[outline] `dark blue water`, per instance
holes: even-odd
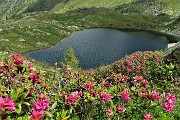
[[[64,55],[69,46],[73,47],[76,55],[80,63],[80,67],[84,69],[91,68],[99,67],[101,65],[109,64],[123,57],[127,54],[130,54],[137,51],[151,51],[158,50],[166,48],[166,47],[168,43],[169,42],[165,36],[163,36],[151,33],[145,32],[125,32],[114,29],[109,29],[100,28],[96,29],[85,29],[85,30],[72,33],[70,36],[64,39],[59,43],[54,46],[47,49],[32,51],[33,52],[28,52],[27,55],[28,56],[39,61],[41,61],[47,63],[53,66],[55,62],[59,62],[64,60]]]

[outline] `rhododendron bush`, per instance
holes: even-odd
[[[136,52],[117,61],[107,66],[102,66],[96,69],[82,70],[75,69],[69,66],[63,64],[61,68],[56,67],[54,68],[49,67],[45,68],[33,64],[22,58],[17,53],[16,55],[12,54],[10,58],[1,62],[0,65],[0,119],[12,119],[35,120],[52,119],[50,120],[83,119],[107,119],[111,120],[128,119],[144,119],[148,120],[155,119],[180,119],[179,106],[179,91],[180,93],[178,77],[176,73],[177,69],[173,64],[165,64],[162,57],[162,52]]]

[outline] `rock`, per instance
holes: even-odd
[[[180,42],[176,42],[178,43],[173,44],[175,43],[169,44],[168,44],[167,48],[166,48],[164,56],[164,60],[166,64],[170,64],[170,63],[174,64],[177,70],[180,69]]]

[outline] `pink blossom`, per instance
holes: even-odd
[[[136,69],[139,70],[141,69],[141,66],[136,66]]]
[[[135,76],[135,79],[139,81],[142,81],[144,78],[141,76]]]
[[[170,112],[172,112],[174,108],[174,103],[176,100],[176,96],[171,94],[172,93],[167,93],[165,97],[166,99],[166,103],[165,101],[162,105],[165,111]]]
[[[71,104],[76,102],[78,99],[80,94],[81,95],[82,95],[82,91],[78,92],[77,90],[76,92],[72,92],[70,97],[68,99],[67,95],[63,95],[65,96],[65,100],[67,101],[68,105],[72,105]]]
[[[122,113],[124,110],[124,108],[120,107],[120,104],[116,109],[118,114]]]
[[[92,88],[94,86],[94,82],[87,82],[84,84],[85,86],[88,90]]]
[[[7,96],[5,99],[1,97],[0,98],[0,109],[9,110],[13,112],[15,111],[15,105],[13,101],[9,98]]]
[[[159,57],[156,57],[155,60],[158,61],[159,59]]]
[[[129,93],[128,93],[126,88],[123,89],[125,90],[121,92],[122,99],[126,100],[130,100],[132,98],[129,97]]]
[[[111,99],[111,94],[105,94],[104,91],[101,91],[100,94],[101,98],[101,102],[104,103],[105,103],[105,100],[110,101]]]
[[[130,60],[125,60],[126,65],[129,66],[133,66],[133,65]]]
[[[147,94],[145,93],[141,93],[141,95],[143,98],[147,98]]]
[[[121,82],[123,79],[123,77],[120,73],[120,76],[118,78],[118,82]]]
[[[149,113],[148,113],[144,115],[144,119],[146,120],[150,120],[154,117]]]
[[[70,99],[72,102],[76,102],[78,98],[78,91],[74,92],[72,92],[70,98]]]
[[[15,64],[19,66],[21,66],[24,62],[25,61],[21,58],[20,58],[18,54],[14,55],[13,53],[11,56],[11,57]]]
[[[112,109],[110,106],[107,111],[108,116],[111,116],[113,114]]]
[[[31,115],[30,120],[41,120],[42,117],[43,119],[44,114],[43,116],[44,112],[42,111],[33,111],[32,113],[32,117]]]
[[[35,82],[40,83],[41,82],[40,78],[40,74],[36,75],[38,74],[32,73],[29,75],[29,77],[32,81],[34,85]]]
[[[40,94],[39,97],[39,99],[38,99],[36,104],[33,105],[33,111],[45,111],[45,109],[49,106],[50,102],[47,96],[46,99],[42,99],[44,98],[44,94]]]
[[[172,112],[174,108],[174,105],[170,103],[166,102],[165,101],[162,105],[165,111],[170,112]]]
[[[172,93],[167,93],[166,96],[165,96],[168,103],[174,104],[174,103],[176,100],[176,96],[171,94]]]
[[[156,100],[161,100],[161,97],[159,93],[155,91],[153,91],[153,92],[150,96],[151,99],[153,100],[158,99]]]
[[[103,84],[104,86],[109,87],[110,87],[110,83],[107,81],[106,80]]]
[[[144,83],[144,85],[148,85],[149,84],[148,80],[145,80]]]

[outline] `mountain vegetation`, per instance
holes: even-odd
[[[103,27],[123,29],[146,30],[160,33],[166,35],[175,41],[179,41],[180,37],[180,0],[0,0],[0,85],[0,120],[41,120],[45,119],[58,120],[89,120],[94,119],[101,120],[105,119],[112,120],[135,120],[139,119],[152,120],[180,120],[180,75],[179,48],[169,56],[165,58],[164,51],[157,51],[135,52],[111,64],[94,69],[83,70],[78,67],[78,61],[72,48],[67,51],[64,64],[60,67],[56,64],[51,66],[35,61],[29,58],[25,57],[23,53],[33,50],[51,47],[73,32],[87,28],[94,28]]]

